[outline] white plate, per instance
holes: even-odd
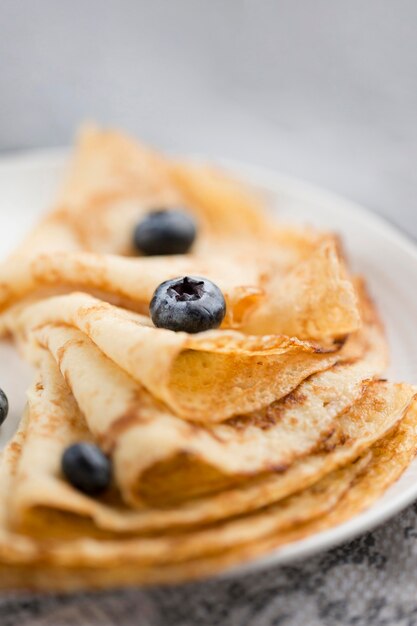
[[[305,183],[254,167],[223,161],[223,165],[234,170],[268,193],[282,218],[293,222],[306,223],[341,233],[354,270],[365,275],[384,318],[389,334],[392,358],[389,377],[397,381],[417,382],[417,334],[415,330],[417,319],[417,248],[394,228],[377,216],[346,200]],[[52,203],[66,161],[65,152],[47,151],[0,160],[0,257],[10,251],[43,211]],[[255,570],[269,565],[286,563],[340,543],[376,526],[405,507],[417,498],[417,459],[403,475],[372,508],[339,526],[278,550],[267,556],[238,569],[239,573]],[[2,430],[0,441],[3,445],[16,427],[24,405],[24,392],[30,381],[30,373],[25,365],[19,361],[11,347],[2,345],[0,349],[0,384],[8,393],[11,405],[11,415]]]

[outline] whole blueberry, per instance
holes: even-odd
[[[98,495],[104,492],[110,485],[112,474],[112,469],[110,460],[104,454],[99,447],[89,443],[81,442],[72,445],[66,449],[63,455],[61,464],[63,473],[67,480],[78,490],[89,495]]]
[[[2,425],[6,419],[9,411],[9,405],[7,397],[3,390],[0,389],[0,425]]]
[[[183,331],[189,333],[196,333],[220,327],[226,313],[226,305],[224,297],[220,289],[213,283],[207,279],[199,277],[190,277],[186,276],[163,282],[156,290],[150,304],[150,315],[155,326],[176,331]]]
[[[156,255],[169,255],[184,254],[189,251],[196,237],[196,226],[194,221],[191,216],[179,210],[157,210],[146,215],[143,219],[136,227],[134,233],[134,244],[137,250],[142,253],[149,256]]]

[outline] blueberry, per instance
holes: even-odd
[[[188,215],[178,210],[159,210],[149,213],[136,227],[134,233],[134,244],[138,251],[146,255],[167,255],[184,254],[189,251],[196,237],[196,227],[193,219]]]
[[[0,425],[2,425],[6,419],[9,411],[9,405],[7,397],[5,393],[0,388]]]
[[[72,445],[65,450],[62,459],[62,471],[68,481],[78,490],[89,495],[98,495],[104,492],[110,485],[112,473],[111,462],[104,454],[99,447],[89,443],[81,442]]]
[[[226,305],[224,297],[220,289],[212,282],[204,278],[186,276],[163,282],[156,290],[150,304],[150,315],[155,326],[176,331],[183,331],[189,333],[196,333],[220,327],[226,312]]]

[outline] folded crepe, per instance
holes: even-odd
[[[14,327],[35,364],[38,359],[38,344],[47,349],[55,360],[72,391],[92,433],[106,450],[113,451],[116,465],[121,464],[120,483],[124,497],[131,504],[140,504],[141,497],[156,502],[187,498],[205,493],[263,472],[285,469],[296,459],[306,454],[333,435],[338,414],[354,403],[364,392],[364,381],[379,375],[386,365],[386,348],[382,329],[371,302],[362,294],[364,327],[350,338],[336,355],[328,355],[318,372],[308,378],[304,368],[295,391],[246,415],[242,408],[249,400],[250,387],[246,383],[243,397],[235,394],[233,410],[240,409],[239,415],[215,425],[213,418],[217,390],[214,383],[197,388],[196,380],[202,354],[193,349],[193,366],[184,367],[180,375],[172,374],[173,380],[181,380],[183,391],[186,384],[186,375],[190,376],[190,388],[185,396],[201,397],[201,407],[209,406],[209,413],[200,416],[200,424],[196,424],[196,412],[190,414],[192,421],[158,401],[146,373],[151,357],[142,345],[134,347],[134,373],[126,362],[126,355],[132,354],[132,345],[122,341],[123,337],[134,338],[131,328],[121,335],[112,317],[109,327],[113,344],[121,348],[119,361],[103,348],[103,336],[93,331],[101,304],[92,307],[89,296],[67,296],[53,299],[65,316],[50,317],[55,305],[48,300],[30,307],[18,318],[13,319]],[[238,350],[232,350],[234,373],[233,379],[226,374],[225,381],[234,383],[238,377],[238,367],[251,380],[253,370],[237,361]],[[141,329],[136,315],[118,311],[122,325],[129,321],[135,330]],[[275,370],[281,390],[286,370],[294,373],[294,364],[287,364]],[[256,352],[255,361],[257,375],[255,393],[260,393],[262,357]],[[151,348],[167,356],[169,349],[159,350],[155,337],[163,340],[163,334],[152,328]],[[155,384],[158,393],[162,390],[163,370],[159,362]],[[270,366],[265,372],[265,382],[271,391]],[[225,414],[225,402],[220,395],[221,417]],[[71,312],[71,303],[77,298],[76,315]],[[179,339],[178,335],[167,331],[171,341]],[[202,362],[207,369],[209,362],[205,354]],[[226,389],[231,403],[233,390]],[[303,367],[307,368],[308,360],[303,356]],[[108,304],[103,309],[114,312]],[[34,338],[28,328],[34,328]]]
[[[156,288],[165,280],[183,275],[203,276],[216,283],[224,291],[227,307],[227,314],[222,328],[241,328],[245,333],[258,335],[281,334],[324,342],[343,337],[359,328],[361,323],[356,291],[332,240],[320,244],[309,257],[284,276],[272,271],[268,261],[257,265],[249,258],[249,263],[241,258],[189,256],[131,258],[85,253],[51,253],[9,261],[0,266],[0,312],[22,299],[44,297],[54,292],[83,290],[130,309],[147,314],[150,301]]]
[[[51,293],[81,289],[140,312],[146,312],[154,290],[163,280],[189,274],[203,276],[212,280],[224,291],[227,303],[226,328],[240,328],[251,334],[282,334],[324,342],[342,338],[360,327],[357,298],[342,257],[338,241],[331,235],[277,224],[265,211],[258,195],[239,182],[206,166],[188,165],[169,160],[119,134],[89,128],[82,133],[70,171],[55,208],[34,230],[9,260],[0,267],[0,312],[24,297],[42,297]],[[134,226],[149,209],[182,205],[197,220],[198,236],[191,254],[157,258],[142,258],[132,247]]]
[[[263,208],[262,195],[212,167],[171,160],[117,133],[90,128],[83,132],[66,181],[54,210],[35,228],[21,247],[0,268],[0,333],[8,333],[36,370],[36,382],[28,394],[28,405],[17,435],[0,457],[0,587],[28,587],[65,590],[142,583],[177,582],[212,574],[337,524],[371,504],[404,470],[417,450],[416,388],[379,379],[388,361],[384,330],[362,281],[352,280],[337,236],[279,224]],[[153,293],[161,281],[184,275],[201,275],[217,283],[226,297],[227,313],[220,329],[191,335],[154,327],[147,310]],[[196,221],[198,236],[189,254],[166,257],[143,257],[132,247],[133,226],[150,210],[182,206]],[[82,441],[98,444],[113,462],[113,483],[104,495],[93,498],[75,489],[62,475],[61,458],[69,445]]]
[[[148,532],[200,524],[249,512],[285,498],[319,480],[326,474],[353,461],[401,420],[413,398],[414,389],[407,385],[394,385],[379,381],[371,382],[357,402],[340,414],[336,420],[337,434],[330,450],[323,444],[313,452],[293,461],[286,471],[262,473],[254,480],[196,499],[171,503],[171,508],[157,509],[159,502],[142,503],[142,510],[135,513],[124,505],[118,494],[123,493],[127,473],[126,466],[134,460],[125,458],[126,440],[122,440],[114,452],[115,480],[119,491],[110,493],[104,501],[98,501],[79,493],[61,477],[60,460],[66,447],[79,440],[91,441],[91,432],[56,365],[47,352],[42,353],[42,377],[29,396],[29,418],[26,430],[26,443],[22,452],[13,490],[13,497],[7,508],[16,527],[35,527],[37,521],[45,524],[51,537],[51,510],[71,513],[68,526],[78,533],[88,530],[93,534],[99,529],[116,532]],[[165,488],[176,493],[181,488],[183,497],[188,484],[176,484],[175,477],[165,475]],[[74,524],[74,515],[92,520],[94,531],[87,525]],[[137,448],[137,456],[143,455],[143,449]],[[151,492],[155,498],[158,490],[154,487]]]
[[[207,553],[216,552],[228,542],[228,536],[233,534],[233,530],[240,530],[233,541],[235,545],[261,537],[279,528],[285,528],[294,517],[306,520],[321,514],[325,510],[329,510],[345,491],[355,475],[366,467],[368,459],[366,457],[355,465],[338,472],[336,481],[328,481],[322,484],[330,498],[321,498],[319,502],[315,496],[316,492],[322,494],[324,489],[307,491],[298,497],[284,501],[281,505],[274,505],[273,516],[267,509],[246,519],[240,518],[225,525],[218,534],[218,528],[197,530],[181,535],[176,533],[153,537],[138,537],[95,536],[82,531],[78,527],[79,537],[70,541],[65,531],[66,527],[73,533],[75,521],[64,517],[50,518],[43,528],[35,526],[32,533],[18,533],[13,526],[12,517],[2,516],[0,531],[0,562],[11,564],[42,565],[48,564],[72,566],[89,563],[92,568],[97,565],[108,566],[121,559],[133,560],[138,568],[185,560],[200,552],[198,544],[205,537],[207,541]],[[7,493],[2,492],[2,510],[6,510],[10,489],[14,487],[16,471],[20,464],[20,457],[27,434],[27,423],[25,423],[12,443],[7,448],[0,462],[0,478],[3,485],[10,485]]]
[[[413,457],[417,448],[416,407],[414,402],[394,430],[379,442],[357,463],[329,475],[312,489],[307,490],[257,514],[230,522],[222,528],[206,529],[182,536],[146,538],[129,538],[123,541],[119,540],[100,541],[96,539],[83,539],[72,542],[57,540],[34,543],[41,549],[33,551],[34,541],[19,535],[8,547],[8,563],[1,578],[3,587],[7,586],[71,590],[87,585],[99,588],[123,584],[174,582],[208,575],[259,555],[283,543],[308,536],[312,532],[322,530],[349,517],[374,501],[401,473]],[[13,531],[7,531],[9,540],[14,538]],[[3,563],[7,561],[4,551]]]
[[[102,353],[144,387],[157,399],[166,403],[176,415],[194,422],[214,422],[223,421],[234,414],[248,412],[266,405],[290,392],[309,375],[326,368],[339,361],[339,351],[328,352],[316,344],[283,335],[251,336],[235,331],[215,330],[193,335],[153,327],[148,318],[118,308],[81,293],[43,300],[23,310],[18,317],[14,311],[9,320],[9,329],[25,337],[31,328],[38,328],[38,341],[49,342],[48,332],[42,333],[42,326],[66,325],[77,328],[93,342]],[[70,356],[77,347],[77,342],[70,342],[64,347],[59,339],[55,344],[57,350]]]

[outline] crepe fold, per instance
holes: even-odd
[[[159,530],[199,524],[245,513],[283,499],[321,479],[325,474],[354,460],[400,421],[411,401],[414,391],[409,385],[394,385],[378,381],[369,384],[358,401],[339,415],[337,422],[337,437],[333,439],[331,451],[324,443],[313,452],[293,461],[288,470],[277,473],[261,473],[257,479],[192,501],[178,502],[159,511],[154,502],[142,503],[142,509],[136,513],[127,509],[113,492],[106,501],[100,502],[82,495],[65,482],[60,475],[60,460],[65,447],[79,440],[91,440],[91,434],[54,362],[47,353],[42,353],[42,379],[29,395],[29,421],[26,430],[26,443],[21,457],[9,510],[14,523],[20,526],[29,518],[32,531],[41,510],[67,511],[92,521],[96,529],[118,532],[154,532]],[[127,476],[126,467],[135,460],[126,458],[126,439],[121,441],[115,452],[115,481],[122,489]],[[164,479],[174,494],[176,488],[187,490],[187,484],[177,485],[168,474]],[[69,525],[76,534],[81,532],[72,515]],[[138,457],[150,442],[145,440],[143,448],[136,449]],[[154,487],[151,491],[155,499],[157,491]],[[46,525],[51,526],[46,515]]]
[[[0,312],[23,298],[43,297],[48,293],[81,289],[140,312],[146,312],[154,290],[163,280],[189,274],[207,277],[217,283],[225,293],[227,304],[226,328],[241,328],[249,334],[285,334],[324,343],[341,338],[359,328],[360,320],[355,292],[345,268],[338,241],[333,235],[278,224],[264,209],[261,196],[240,182],[210,167],[170,160],[118,133],[90,128],[83,131],[67,178],[54,209],[34,230],[11,258],[0,267]],[[141,258],[132,246],[134,226],[148,211],[169,206],[183,206],[197,221],[198,237],[190,255],[156,258]],[[133,253],[136,258],[125,258]]]
[[[328,352],[316,344],[281,335],[252,336],[234,331],[219,330],[191,335],[156,328],[150,325],[148,319],[102,302],[90,296],[79,293],[44,300],[23,310],[21,316],[12,315],[9,328],[24,335],[28,328],[61,324],[69,325],[79,329],[112,361],[150,392],[156,398],[164,402],[180,417],[196,422],[213,422],[222,421],[235,414],[259,408],[289,393],[306,377],[335,363],[339,359],[338,351]],[[61,352],[66,352],[70,345],[62,347]]]
[[[155,389],[162,390],[163,368],[159,363],[154,389],[149,383],[149,376],[141,373],[139,358],[146,369],[152,355],[143,348],[143,342],[135,347],[131,362],[136,368],[132,370],[125,356],[132,353],[132,346],[122,342],[124,337],[132,340],[136,331],[151,330],[150,351],[156,351],[155,340],[163,340],[163,332],[140,325],[140,317],[94,301],[88,296],[76,295],[54,298],[29,307],[14,323],[14,328],[35,363],[38,358],[37,346],[41,345],[50,352],[71,389],[92,433],[106,450],[113,452],[119,484],[125,501],[139,507],[142,500],[163,504],[211,492],[264,472],[286,469],[293,461],[313,450],[335,433],[335,422],[339,413],[354,403],[364,393],[364,381],[377,376],[386,365],[386,348],[381,326],[370,301],[363,295],[364,328],[351,337],[337,354],[321,355],[324,361],[309,365],[307,355],[302,355],[302,365],[313,369],[300,371],[296,383],[287,388],[282,401],[275,400],[246,414],[242,408],[250,399],[251,387],[246,383],[243,395],[232,396],[233,390],[227,389],[231,411],[239,414],[215,425],[213,415],[216,398],[206,396],[209,392],[216,393],[215,383],[201,384],[201,406],[208,406],[211,412],[196,424],[196,412],[190,414],[194,419],[190,420],[156,399]],[[265,367],[265,382],[271,391],[271,368],[277,366],[274,343],[271,354],[259,352],[259,338],[245,336],[241,341],[256,348],[254,357],[247,351],[242,366],[236,358],[242,348],[222,346],[233,355],[234,379],[226,375],[226,382],[238,380],[238,367],[251,383],[252,371],[247,364],[255,358],[256,384],[260,384],[261,368]],[[200,391],[196,385],[198,369],[214,362],[222,353],[199,353],[196,342],[186,366],[173,364],[167,367],[182,367],[181,374],[172,374],[172,380],[181,380],[184,387],[186,372],[190,372],[194,403]],[[112,313],[107,325],[112,345],[119,348],[118,357],[106,348],[100,328],[95,326],[103,311]],[[285,382],[283,378],[289,367],[294,374],[294,359],[286,354],[290,364],[278,362],[276,373],[281,390]],[[169,341],[178,341],[180,335],[167,332]],[[119,332],[115,322],[132,327]],[[221,418],[226,412],[222,394],[219,404],[222,408]],[[214,334],[224,339],[224,330]],[[208,347],[207,337],[201,347]],[[203,341],[202,334],[193,340]],[[168,356],[166,347],[161,353]],[[214,365],[217,378],[219,368]],[[253,391],[259,394],[259,385]]]
[[[0,457],[0,588],[29,588],[67,591],[79,588],[177,582],[212,575],[343,522],[371,504],[407,468],[417,449],[416,387],[380,379],[388,361],[384,329],[362,279],[352,278],[338,236],[276,222],[264,207],[264,194],[210,166],[167,158],[121,134],[89,127],[82,132],[66,181],[55,206],[10,258],[0,265],[0,333],[9,335],[37,373],[19,429]],[[228,311],[220,329],[192,335],[154,327],[147,310],[155,289],[162,281],[183,276],[202,276],[217,284],[225,296]],[[188,255],[144,257],[132,245],[132,229],[150,210],[178,208],[193,216],[199,234]],[[104,495],[95,498],[75,489],[62,473],[62,457],[68,446],[81,442],[97,444],[112,461],[113,482]]]
[[[131,537],[105,540],[91,537],[73,540],[32,538],[28,535],[18,535],[10,528],[2,531],[1,538],[4,543],[7,536],[9,543],[2,555],[2,563],[7,565],[1,578],[2,586],[7,586],[72,590],[86,585],[99,588],[123,584],[173,582],[206,576],[260,555],[273,548],[332,526],[366,507],[400,475],[415,453],[417,445],[416,404],[412,401],[403,416],[392,422],[390,431],[378,443],[374,444],[360,460],[330,474],[315,486],[257,513],[233,520],[220,527],[206,528],[181,534],[152,537]],[[16,465],[21,447],[7,449],[6,456],[11,454]]]
[[[89,292],[103,299],[147,315],[150,301],[156,288],[165,280],[185,275],[203,276],[216,283],[224,291],[227,307],[227,314],[222,328],[239,328],[249,334],[262,335],[281,334],[321,342],[324,347],[358,329],[361,324],[357,295],[353,284],[347,273],[334,241],[328,240],[320,245],[309,257],[283,276],[275,267],[271,259],[267,258],[257,263],[239,254],[215,257],[189,256],[130,258],[81,252],[59,253],[45,253],[7,262],[0,266],[0,310],[5,311],[17,302],[78,289]]]

